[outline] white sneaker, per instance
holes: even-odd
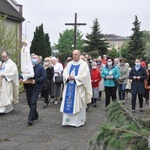
[[[122,103],[125,104],[125,100],[122,100]]]
[[[50,103],[52,103],[56,100],[52,99],[51,98]]]
[[[58,103],[57,99],[54,103],[54,104],[58,104]]]

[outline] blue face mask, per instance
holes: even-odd
[[[140,67],[140,63],[135,63],[136,68],[137,67]]]
[[[32,64],[35,65],[39,62],[38,61],[37,59],[32,59]]]

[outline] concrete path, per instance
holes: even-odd
[[[62,114],[59,110],[61,104],[56,105],[52,103],[45,109],[43,109],[44,101],[41,97],[38,101],[39,120],[35,121],[34,122],[33,126],[27,126],[27,118],[29,110],[26,102],[26,98],[23,92],[20,96],[20,103],[14,106],[14,111],[9,114],[4,115],[0,117],[0,150],[88,150],[89,146],[89,142],[94,135],[99,131],[100,127],[105,121],[105,111],[104,104],[105,106],[104,96],[102,96],[102,100],[97,102],[97,107],[90,106],[90,108],[87,112],[87,121],[85,125],[81,127],[77,128],[73,127],[64,127],[61,125],[62,121]],[[131,102],[127,99],[125,106],[129,107]]]
[[[90,140],[95,134],[103,123],[105,119],[104,101],[98,101],[98,105],[95,109],[92,105],[87,112],[87,121],[85,125],[81,127],[77,128],[73,127],[64,127],[61,125],[62,121],[62,114],[59,110],[61,104],[56,105],[52,103],[45,109],[43,109],[44,101],[41,97],[38,101],[39,120],[35,121],[34,122],[33,126],[27,126],[27,118],[29,110],[28,106],[27,106],[25,94],[20,94],[20,103],[14,106],[14,110],[10,113],[2,116],[0,116],[0,150],[88,150]]]

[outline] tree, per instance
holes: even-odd
[[[108,51],[108,56],[113,57],[111,58],[116,58],[120,57],[119,51],[118,53],[117,50],[113,48],[113,49]]]
[[[34,53],[43,57],[43,58],[47,57],[51,55],[51,47],[49,39],[49,35],[46,33],[45,35],[43,28],[43,24],[42,24],[38,27],[36,27],[36,31],[35,29],[33,40],[32,40],[30,49],[31,53]]]
[[[150,57],[150,31],[142,31],[143,35],[143,38],[142,38],[145,45],[145,49],[146,57]]]
[[[88,34],[87,32],[86,38],[88,38],[84,41],[86,46],[85,45],[84,51],[86,52],[97,51],[99,55],[102,55],[107,54],[108,43],[106,41],[103,37],[104,37],[100,30],[100,26],[98,20],[99,19],[95,19],[93,22],[92,30],[91,34]]]
[[[143,58],[145,54],[144,49],[145,49],[143,40],[142,39],[143,35],[141,31],[140,30],[140,24],[142,24],[138,21],[138,17],[136,15],[135,17],[135,21],[133,23],[134,27],[132,29],[133,33],[130,38],[128,49],[127,54],[128,54],[127,57],[127,62],[132,66],[134,63],[135,58]]]
[[[19,43],[17,35],[17,30],[18,26],[16,23],[15,25],[10,27],[10,26],[7,25],[7,22],[6,17],[0,17],[0,52],[4,51],[4,50],[8,52],[13,60],[17,63],[19,63],[19,57],[18,57],[20,53],[19,48]]]
[[[52,51],[50,44],[51,45],[49,37],[49,36],[46,32],[45,36],[46,46],[47,50],[45,50],[45,56],[50,56],[51,55],[51,51]]]
[[[54,42],[55,47],[59,50],[60,53],[70,52],[71,50],[71,53],[74,49],[74,29],[66,29],[66,30],[59,34],[58,44],[55,44]],[[77,30],[76,45],[76,49],[82,50],[83,48],[83,38],[82,40],[83,34],[78,30]]]
[[[72,52],[74,49],[74,29],[66,29],[66,30],[59,34],[58,44],[56,44],[54,43],[55,48],[58,50],[59,50],[59,55],[60,59],[64,62],[68,56],[72,56]],[[82,51],[83,47],[83,38],[82,40],[83,34],[78,30],[77,29],[76,44],[76,49],[77,49]]]
[[[125,42],[119,49],[120,49],[120,55],[122,58],[126,58],[128,54],[127,52],[128,50],[128,43]]]
[[[99,149],[104,150],[142,150],[148,150],[149,140],[149,134],[150,130],[149,128],[150,124],[149,120],[144,120],[139,118],[135,118],[135,116],[130,114],[129,111],[120,104],[117,102],[112,102],[106,109],[106,120],[102,127],[101,127],[99,131],[90,142],[90,150],[95,150]]]

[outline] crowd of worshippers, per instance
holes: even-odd
[[[85,55],[80,55],[80,59],[86,62],[88,65],[91,78],[92,94],[91,103],[93,107],[97,107],[96,101],[101,100],[103,90],[105,93],[105,106],[107,107],[111,101],[117,101],[123,104],[125,104],[125,100],[129,99],[129,94],[132,94],[131,103],[132,107],[132,111],[135,112],[136,100],[136,96],[138,96],[139,102],[139,107],[141,112],[143,112],[143,96],[144,98],[146,103],[149,103],[150,77],[150,62],[147,66],[146,63],[140,58],[136,58],[135,61],[133,68],[131,68],[129,62],[128,64],[124,58],[117,58],[107,57],[106,55],[100,56],[97,58],[90,59],[92,58],[87,54]],[[61,102],[62,98],[63,84],[55,84],[55,77],[58,73],[62,75],[63,70],[66,66],[68,62],[73,61],[73,57],[68,57],[65,64],[63,65],[59,59],[58,57],[49,57],[44,60],[44,65],[46,62],[47,66],[49,61],[50,66],[53,66],[54,72],[53,80],[51,77],[52,85],[52,89],[50,92],[49,99],[46,95],[45,102],[45,107],[47,106],[49,102],[56,104],[58,104],[58,102]],[[42,90],[41,95],[41,97],[44,97],[44,93]]]
[[[44,103],[43,110],[51,103],[58,105],[57,104],[61,103],[60,111],[63,113],[63,121],[62,125],[69,125],[77,127],[83,125],[86,121],[86,111],[91,107],[97,107],[97,101],[103,99],[105,100],[105,108],[112,102],[118,102],[125,105],[127,99],[131,98],[131,110],[134,114],[136,111],[136,102],[137,96],[139,101],[139,111],[143,113],[143,100],[145,99],[146,103],[150,106],[150,63],[146,64],[141,58],[136,58],[134,62],[134,66],[130,66],[130,64],[123,58],[114,58],[104,55],[97,58],[92,58],[87,54],[83,56],[79,50],[74,50],[72,56],[68,57],[65,63],[66,64],[62,64],[59,58],[50,56],[42,59],[42,57],[35,54],[31,54],[31,58],[35,74],[34,78],[30,79],[31,82],[28,84],[24,84],[24,87],[26,92],[27,102],[29,106],[28,125],[32,125],[34,120],[38,119],[37,105],[37,101],[39,97],[44,98]],[[2,52],[2,60],[0,70],[1,77],[0,80],[0,88],[1,92],[0,103],[0,113],[3,114],[11,112],[13,109],[13,103],[18,103],[18,91],[16,87],[19,86],[19,82],[23,83],[21,75],[18,82],[18,73],[17,67],[13,61],[9,57],[8,52]],[[105,95],[102,98],[102,93]],[[131,95],[129,98],[129,93]],[[5,86],[5,88],[1,87]]]
[[[146,63],[140,58],[136,58],[135,61],[135,65],[131,69],[129,62],[128,64],[124,58],[117,58],[107,57],[106,55],[100,56],[97,58],[93,58],[93,59],[87,54],[85,55],[80,55],[80,59],[84,61],[88,64],[89,70],[91,76],[92,96],[90,105],[93,105],[93,107],[97,107],[97,100],[101,100],[102,98],[102,93],[104,90],[105,96],[105,106],[107,107],[110,103],[112,101],[117,101],[123,104],[125,104],[126,100],[129,98],[128,94],[132,94],[131,101],[131,105],[133,113],[135,112],[136,102],[136,96],[138,96],[139,102],[139,108],[142,113],[143,111],[143,96],[147,104],[149,101],[150,94],[149,96],[150,84],[150,62],[147,66]],[[63,70],[67,65],[68,62],[73,61],[73,57],[69,56],[66,61],[63,65],[58,57],[46,57],[42,63],[41,58],[39,62],[44,66],[44,67],[47,71],[47,78],[50,82],[51,80],[51,85],[48,86],[47,90],[43,89],[40,96],[45,98],[45,104],[43,108],[46,108],[49,103],[53,103],[56,104],[61,103],[63,90],[63,84],[61,83],[55,83],[55,78],[58,74],[62,75],[63,74]]]

